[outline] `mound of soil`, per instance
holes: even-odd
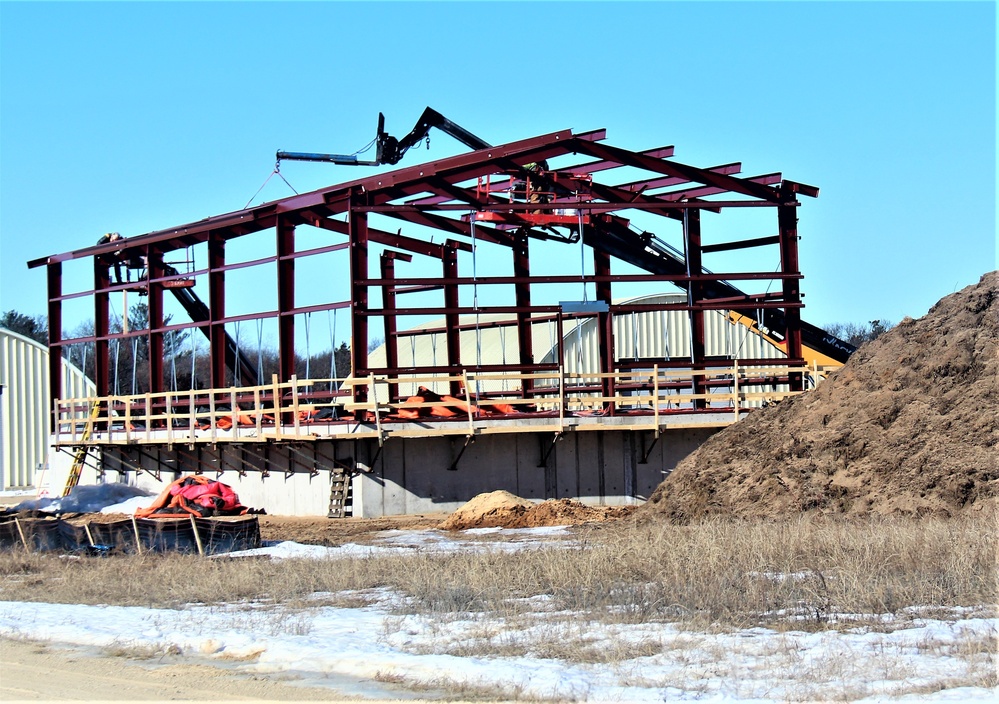
[[[486,527],[519,528],[565,525],[574,525],[594,521],[601,521],[624,517],[633,511],[632,507],[591,507],[571,499],[552,499],[537,504],[504,491],[495,491],[477,496],[453,513],[437,527],[444,530],[461,530]]]
[[[641,508],[642,514],[681,523],[712,514],[767,517],[812,510],[862,514],[950,515],[969,508],[996,508],[999,480],[999,271],[984,275],[980,282],[943,299],[919,320],[906,319],[879,338],[862,346],[846,364],[815,390],[761,410],[711,437],[703,446],[683,460]]]
[[[443,530],[464,530],[468,528],[491,528],[496,526],[505,527],[510,523],[519,520],[535,502],[515,496],[508,491],[491,491],[487,494],[480,494],[453,513],[437,527]]]

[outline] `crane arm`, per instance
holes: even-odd
[[[380,112],[376,137],[376,160],[360,160],[357,154],[346,155],[277,151],[276,156],[277,161],[291,160],[325,162],[343,165],[377,166],[385,163],[394,165],[402,159],[408,149],[417,144],[428,135],[430,129],[437,128],[474,150],[487,148],[491,145],[433,109],[427,106],[412,130],[400,140],[384,132],[384,115]]]

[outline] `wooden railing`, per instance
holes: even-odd
[[[56,443],[62,446],[292,440],[310,440],[319,437],[373,437],[377,438],[499,432],[538,432],[580,427],[579,419],[599,415],[626,414],[626,429],[660,429],[692,414],[714,414],[704,425],[718,426],[737,421],[749,409],[781,400],[797,393],[789,390],[788,377],[801,374],[807,389],[825,378],[832,368],[777,365],[748,367],[734,364],[702,370],[652,368],[618,373],[571,372],[509,373],[464,371],[459,375],[439,375],[390,377],[372,374],[365,378],[293,380],[249,387],[63,399],[56,400]],[[444,395],[456,381],[463,392],[449,402],[389,398],[389,389],[416,391],[421,385]],[[442,405],[460,409],[460,414],[449,418],[428,417],[429,410]],[[498,403],[513,407],[515,413],[497,414],[489,408]],[[416,410],[422,417],[415,420],[400,419],[399,412]],[[95,431],[88,438],[85,433],[89,420]],[[616,391],[605,396],[600,389],[608,386]],[[530,418],[545,419],[540,423],[523,423]]]

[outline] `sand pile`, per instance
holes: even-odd
[[[571,499],[552,499],[537,504],[504,491],[495,491],[477,496],[449,516],[438,528],[446,530],[461,530],[486,527],[521,528],[563,525],[575,525],[591,521],[599,521],[622,517],[634,510],[630,507],[591,507]]]
[[[861,347],[845,366],[815,390],[760,411],[717,434],[679,464],[642,509],[642,513],[681,522],[707,515],[772,516],[811,510],[848,513],[950,514],[969,508],[995,507],[999,484],[999,276],[994,271],[973,285],[941,300],[921,320],[906,319],[878,339]]]

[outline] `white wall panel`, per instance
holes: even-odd
[[[48,348],[32,340],[4,329],[0,329],[0,384],[2,391],[0,398],[0,490],[29,487],[34,485],[36,470],[47,465],[49,448],[49,419],[52,403],[48,374]],[[94,384],[84,376],[80,369],[63,362],[63,381],[66,396],[86,396],[95,394]]]

